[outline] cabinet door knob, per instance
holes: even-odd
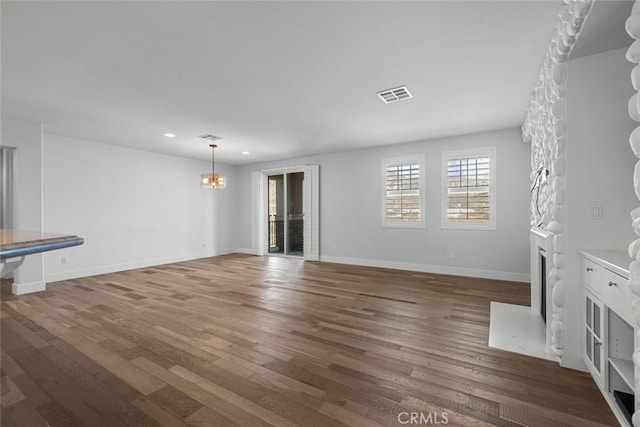
[[[617,283],[613,282],[614,281],[609,281],[608,285],[611,287],[613,286],[617,286]]]
[[[586,271],[589,272],[593,271],[593,268],[589,267],[588,268],[587,266]]]

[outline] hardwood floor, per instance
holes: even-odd
[[[522,284],[323,263],[309,263],[285,258],[230,255],[49,284],[46,292],[15,297],[3,286],[1,318],[1,426],[119,426],[123,425],[206,426],[386,426],[447,424],[453,426],[581,426],[618,425],[589,375],[561,368],[555,363],[488,348],[489,301],[528,304],[529,288]]]

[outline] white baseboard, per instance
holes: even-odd
[[[197,259],[229,254],[237,252],[235,248],[228,248],[194,254],[169,257],[155,259],[143,260],[128,263],[109,265],[49,274],[45,274],[45,278],[47,282],[54,282],[92,276],[112,273],[136,269],[194,260]]]
[[[461,276],[468,277],[510,281],[529,283],[531,276],[527,273],[522,273],[495,271],[469,268],[422,264],[366,259],[326,256],[320,256],[320,262],[330,262],[344,264],[385,268],[430,273]]]
[[[14,283],[12,285],[12,293],[17,295],[21,295],[31,293],[45,291],[46,289],[46,281],[37,281],[39,282],[23,283],[18,284]]]
[[[235,252],[237,253],[253,255],[257,255],[257,251],[251,248],[236,248]]]
[[[324,262],[395,269],[420,272],[451,275],[521,282],[529,283],[530,278],[529,274],[446,266],[366,259],[328,256],[320,256],[320,261]],[[251,248],[229,248],[202,253],[146,260],[114,265],[109,265],[49,274],[45,274],[45,282],[52,282],[111,273],[166,264],[186,261],[214,256],[237,253],[256,255],[256,251]]]

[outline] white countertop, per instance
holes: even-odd
[[[626,251],[604,250],[583,250],[579,252],[587,258],[601,265],[605,268],[628,279],[629,277],[629,265],[633,260],[631,259]]]

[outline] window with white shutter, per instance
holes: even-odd
[[[424,227],[424,200],[423,196],[424,180],[424,156],[413,156],[409,157],[388,159],[383,160],[383,227]]]
[[[443,228],[466,229],[485,229],[492,230],[496,229],[496,206],[495,183],[496,176],[495,159],[495,147],[479,149],[447,152],[443,152]]]

